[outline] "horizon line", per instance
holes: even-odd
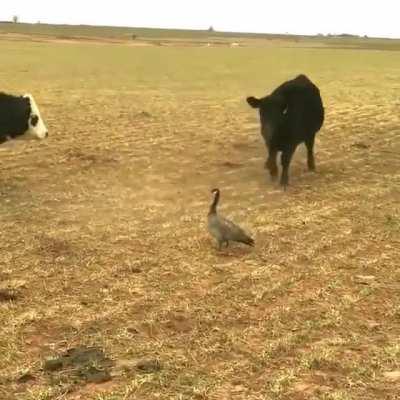
[[[82,24],[70,23],[61,23],[43,22],[39,21],[35,22],[27,22],[21,21],[15,22],[11,20],[0,20],[0,23],[16,25],[20,24],[31,25],[48,25],[52,26],[85,27],[94,27],[132,29],[164,30],[185,31],[205,32],[227,34],[240,34],[261,36],[262,35],[270,35],[304,37],[347,37],[375,39],[400,40],[400,37],[371,36],[366,34],[356,34],[344,32],[338,33],[321,33],[307,34],[284,32],[260,32],[225,30],[219,30],[214,28],[212,24],[208,29],[194,28],[159,27],[139,26],[115,25],[80,23]]]

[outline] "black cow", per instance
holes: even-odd
[[[48,131],[42,119],[38,108],[32,95],[28,94],[21,96],[16,96],[0,92],[0,144],[8,140],[23,138],[26,139],[30,138],[43,139],[48,136]]]
[[[304,75],[299,75],[295,79],[287,81],[274,90],[271,94],[260,99],[248,96],[247,101],[250,106],[259,110],[261,125],[261,132],[268,150],[268,156],[265,166],[269,170],[272,180],[277,179],[278,169],[276,160],[278,152],[281,152],[282,173],[280,183],[285,189],[288,184],[288,171],[292,156],[300,143],[304,142],[307,148],[308,170],[315,170],[315,164],[313,150],[315,136],[323,124],[324,118],[324,110],[319,89]]]

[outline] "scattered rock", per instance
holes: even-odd
[[[311,394],[316,390],[317,386],[313,384],[301,382],[294,385],[293,390],[296,392],[300,393],[304,393]]]
[[[176,315],[171,315],[169,320],[165,323],[165,327],[168,329],[173,331],[179,334],[187,333],[191,331],[193,328],[189,320],[185,318],[186,317],[180,314],[174,314]]]
[[[139,370],[146,373],[151,373],[159,371],[163,368],[162,367],[160,363],[157,359],[144,359],[137,362],[136,367]]]
[[[151,117],[151,114],[149,112],[145,111],[142,111],[138,113],[138,116],[149,118]]]
[[[367,327],[372,330],[377,329],[382,325],[374,321],[368,321],[367,323]]]
[[[12,291],[5,289],[0,289],[0,302],[14,301],[17,300],[17,294]]]
[[[238,394],[246,391],[248,389],[245,386],[241,385],[237,385],[233,386],[233,387],[231,391],[232,394]]]
[[[27,372],[19,376],[16,381],[18,382],[16,383],[26,383],[30,381],[35,380],[35,378],[31,373]]]
[[[400,370],[394,370],[396,371],[392,371],[383,373],[383,375],[388,381],[395,382],[400,381]]]
[[[219,165],[230,168],[238,168],[242,166],[243,164],[235,162],[227,161],[217,164]]]
[[[49,372],[54,372],[63,370],[67,375],[72,374],[76,377],[82,378],[88,383],[102,383],[111,380],[110,370],[113,364],[113,361],[106,357],[102,349],[94,347],[87,347],[83,346],[81,347],[73,348],[58,356],[44,361],[43,370]]]
[[[93,366],[90,366],[89,368],[83,371],[80,371],[80,375],[85,378],[85,380],[89,383],[95,383],[97,384],[106,382],[111,380],[112,379],[109,371],[105,370],[99,369]]]
[[[136,328],[138,327],[133,326],[129,326],[126,328],[129,333],[135,335],[139,334],[141,332]]]
[[[57,358],[53,358],[53,359],[46,359],[43,365],[43,370],[46,371],[55,371],[61,369],[63,366],[63,362],[61,359]]]
[[[123,360],[118,360],[116,361],[114,369],[113,368],[114,375],[121,375],[121,374],[135,370],[137,366],[137,360],[121,359]]]
[[[372,275],[356,275],[354,278],[355,282],[366,285],[370,285],[371,284],[375,281],[376,277]]]
[[[366,144],[362,142],[356,142],[352,144],[352,147],[356,147],[362,149],[366,149],[370,148],[370,145]]]
[[[63,362],[66,366],[71,366],[90,365],[94,363],[103,367],[108,367],[112,365],[112,361],[106,357],[102,349],[95,347],[84,347],[79,347],[70,349],[62,356]]]

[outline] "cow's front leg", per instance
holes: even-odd
[[[277,156],[277,151],[274,149],[269,149],[268,152],[268,157],[265,163],[265,168],[269,170],[271,178],[271,180],[275,181],[276,180],[278,175]]]

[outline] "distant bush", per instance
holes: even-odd
[[[15,14],[12,18],[12,22],[16,24],[17,23],[19,22],[19,17],[16,15]]]
[[[342,33],[342,34],[337,35],[338,37],[345,38],[359,38],[359,35],[350,34],[346,33]]]

